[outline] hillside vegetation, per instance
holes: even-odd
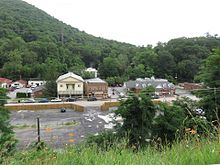
[[[0,75],[15,79],[19,78],[20,74],[23,78],[36,77],[44,77],[50,68],[47,67],[55,67],[50,70],[55,70],[60,73],[70,70],[76,72],[85,67],[91,66],[98,67],[99,62],[103,60],[103,58],[114,52],[118,54],[121,53],[126,54],[129,49],[135,47],[129,44],[125,44],[113,41],[110,41],[92,36],[76,29],[61,22],[42,11],[20,0],[1,0],[0,4],[0,69],[1,67]]]
[[[66,149],[59,152],[48,149],[43,150],[39,151],[34,150],[22,151],[17,152],[13,157],[9,157],[5,159],[3,164],[6,165],[10,164],[13,165],[18,165],[22,164],[27,165],[31,164],[60,165],[72,164],[81,165],[101,165],[105,164],[112,165],[142,165],[146,164],[151,165],[166,165],[170,164],[181,165],[204,165],[218,163],[220,162],[219,151],[219,146],[218,142],[202,141],[204,142],[189,142],[185,141],[180,143],[174,144],[172,148],[166,147],[159,151],[152,147],[150,147],[144,150],[139,152],[135,152],[129,149],[124,148],[123,145],[118,145],[112,148],[107,151],[99,151],[96,147],[74,146]]]
[[[137,47],[133,45],[104,39],[95,37],[68,25],[50,16],[46,13],[20,0],[0,0],[0,75],[15,80],[21,78],[26,79],[33,78],[56,79],[58,75],[68,71],[72,71],[80,75],[83,68],[92,66],[98,69],[101,77],[107,79],[110,84],[120,83],[124,80],[130,79],[134,79],[138,77],[149,77],[154,76],[163,78],[167,78],[172,81],[193,81],[195,76],[198,72],[203,59],[205,59],[214,48],[220,48],[220,40],[217,35],[213,36],[207,33],[206,37],[184,38],[173,39],[166,43],[159,43],[154,47],[150,46],[144,47]]]

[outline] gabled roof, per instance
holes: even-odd
[[[32,89],[33,93],[36,92],[44,90],[44,86],[42,85],[40,86],[35,87],[37,88]]]
[[[90,67],[88,68],[84,71],[92,72],[96,72],[98,71],[94,68]]]
[[[151,79],[149,78],[141,79],[140,78],[134,81],[131,80],[125,83],[127,88],[133,88],[140,89],[144,88],[148,86],[152,86],[156,88],[157,89],[170,88],[174,88],[175,86],[171,83],[167,81],[169,80],[163,79]]]
[[[9,84],[12,83],[12,80],[6,78],[0,77],[0,82]]]
[[[88,83],[105,83],[107,82],[99,78],[93,78],[91,79],[86,79],[85,82]]]
[[[71,77],[80,81],[84,82],[84,81],[81,76],[77,75],[72,72],[69,72],[65,74],[58,77],[59,78],[55,81],[57,82],[61,81],[67,78]]]
[[[16,80],[18,81],[14,81],[19,83],[22,84],[27,84],[27,81],[25,80]]]

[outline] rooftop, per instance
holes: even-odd
[[[77,75],[72,72],[69,72],[65,74],[58,77],[59,78],[55,81],[58,82],[69,77],[71,77],[80,81],[84,82],[84,81],[81,76]]]
[[[107,82],[99,78],[93,78],[91,79],[86,79],[85,82],[92,83],[105,83]]]

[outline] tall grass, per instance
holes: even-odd
[[[204,139],[202,141],[192,140],[193,141],[184,140],[180,142],[173,144],[172,147],[164,147],[159,151],[154,147],[148,147],[141,151],[137,151],[135,152],[131,149],[126,148],[124,144],[117,144],[109,149],[108,151],[104,151],[94,145],[89,147],[84,145],[68,147],[63,150],[57,151],[46,149],[38,151],[33,149],[26,151],[19,151],[12,157],[5,159],[3,164],[20,165],[42,164],[49,165],[172,165],[203,165],[211,164],[220,163],[220,145],[218,141],[212,141]]]

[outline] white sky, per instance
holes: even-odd
[[[204,36],[207,31],[212,35],[216,34],[220,34],[220,23],[219,19],[220,13],[220,0],[23,0],[43,10],[61,21],[95,36],[130,43],[139,46],[151,44],[154,45],[160,41],[162,42],[166,42],[174,38],[186,36],[184,37]]]

